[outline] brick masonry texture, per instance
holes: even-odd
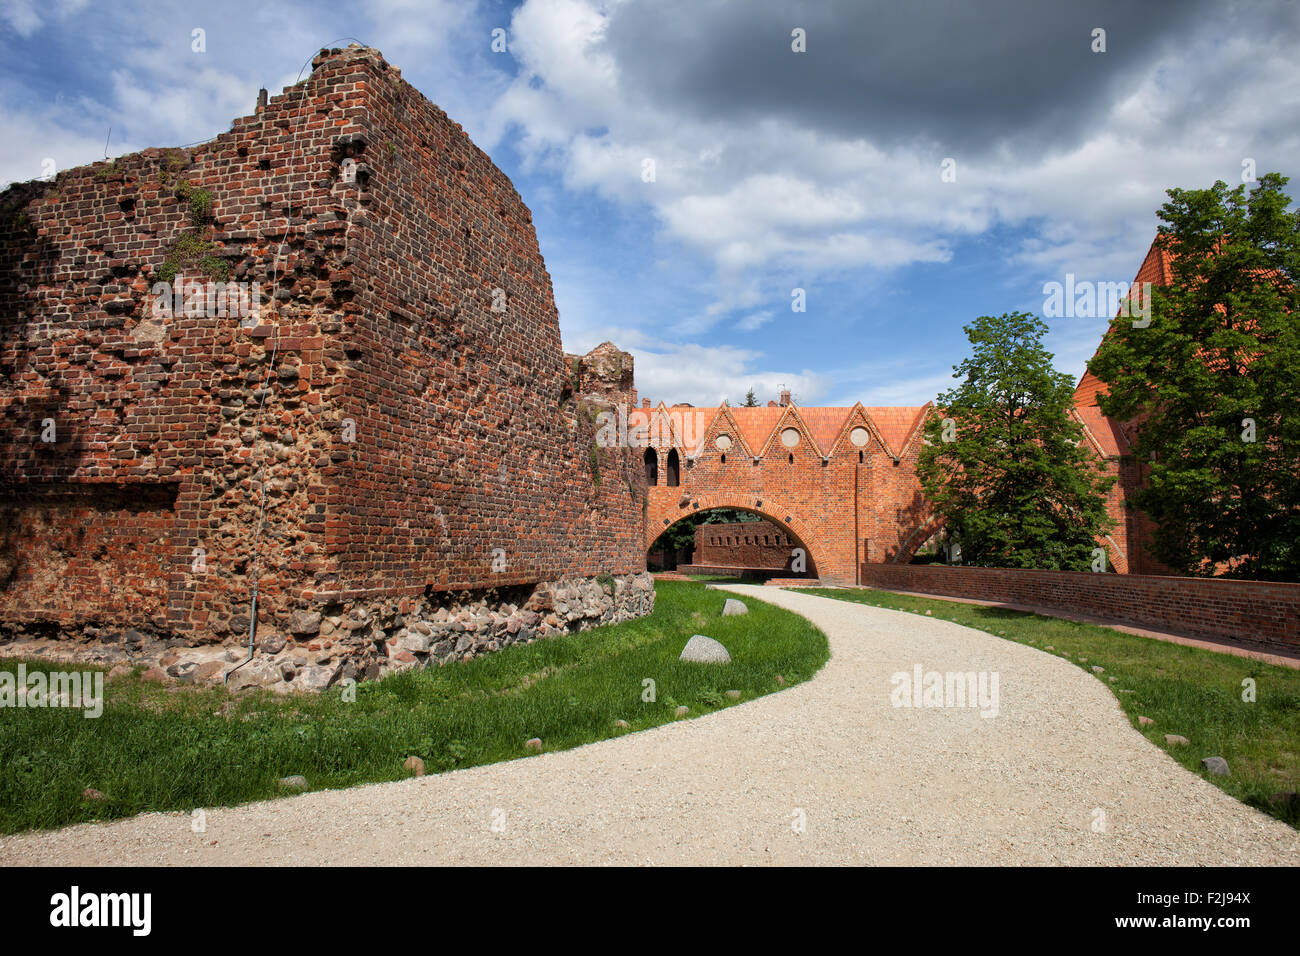
[[[943,526],[924,497],[916,472],[926,417],[937,413],[933,406],[808,408],[786,405],[766,408],[661,406],[630,411],[627,424],[646,428],[657,458],[657,482],[650,488],[646,539],[648,548],[666,529],[689,515],[720,507],[737,508],[761,515],[792,535],[794,544],[808,551],[809,569],[830,583],[856,584],[858,563],[908,563],[920,546]],[[1107,509],[1116,526],[1099,544],[1118,573],[1168,573],[1145,549],[1151,526],[1149,517],[1129,504],[1139,485],[1138,467],[1118,426],[1093,406],[1078,406],[1070,412],[1083,427],[1087,447],[1118,480],[1107,494]],[[748,566],[742,556],[714,547],[707,562],[696,556],[692,564],[722,567]],[[674,484],[667,456],[674,454],[678,484]],[[791,431],[799,436],[791,447],[782,440]]]
[[[606,344],[585,357],[563,355],[552,290],[528,211],[510,182],[447,116],[404,81],[376,50],[322,50],[309,77],[208,143],[186,150],[150,150],[10,188],[0,198],[0,623],[27,635],[77,630],[109,638],[130,626],[150,639],[194,645],[238,643],[246,633],[254,575],[259,591],[259,631],[284,636],[296,611],[340,618],[371,605],[400,617],[476,601],[461,592],[525,588],[485,604],[525,607],[542,583],[644,574],[644,486],[636,453],[595,446],[592,420],[610,402],[635,403],[631,357]],[[257,319],[153,314],[150,289],[176,267],[188,278],[260,283],[263,307]],[[403,623],[338,651],[361,656],[364,674]],[[328,663],[335,639],[304,635]],[[646,612],[640,597],[616,613]],[[52,421],[55,441],[40,440]]]
[[[1098,404],[1098,394],[1106,392],[1106,385],[1086,370],[1076,388],[1074,414],[1083,425],[1089,445],[1103,461],[1107,472],[1117,478],[1107,497],[1107,512],[1116,524],[1103,543],[1112,566],[1120,573],[1146,574],[1172,574],[1171,570],[1151,554],[1149,548],[1154,529],[1152,519],[1132,503],[1145,478],[1147,469],[1131,453],[1131,445],[1136,437],[1137,422],[1120,422],[1103,415]],[[1173,279],[1169,255],[1156,237],[1135,276],[1134,284],[1168,285]]]
[[[692,564],[697,565],[772,570],[790,569],[792,562],[792,550],[795,546],[787,534],[769,521],[707,524],[696,527]]]
[[[952,567],[932,565],[876,565],[862,567],[862,584],[892,591],[911,591],[1076,612],[1122,623],[1205,637],[1224,637],[1291,649],[1300,648],[1300,584],[1160,576]]]
[[[697,408],[661,405],[629,413],[629,426],[646,427],[658,461],[658,483],[650,488],[646,532],[647,547],[665,530],[686,516],[721,507],[745,510],[767,519],[807,552],[807,572],[828,582],[854,584],[860,562],[906,562],[937,528],[914,471],[922,443],[921,428],[930,408],[867,409],[860,405],[836,409],[800,408],[791,404],[762,408]],[[675,485],[670,457],[677,464]]]

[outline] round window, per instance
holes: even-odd
[[[863,447],[867,445],[869,441],[869,433],[867,429],[863,427],[854,427],[850,433],[850,440],[853,445],[859,447]]]
[[[785,428],[781,434],[781,440],[783,445],[788,448],[794,448],[799,444],[800,438],[800,432],[795,428]]]
[[[716,448],[721,451],[728,451],[732,446],[732,441],[728,435],[724,434],[719,434],[715,439],[714,443]]]

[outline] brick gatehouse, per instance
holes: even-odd
[[[857,583],[859,562],[906,562],[936,528],[915,474],[924,420],[932,407],[867,408],[859,404],[849,408],[797,407],[784,392],[780,401],[760,407],[649,406],[648,401],[627,416],[629,427],[646,426],[649,436],[643,459],[649,485],[645,542],[648,549],[663,531],[682,519],[717,507],[756,513],[785,531],[806,552],[808,572],[833,583]]]

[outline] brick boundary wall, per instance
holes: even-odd
[[[1148,627],[1206,637],[1248,640],[1293,650],[1300,647],[1300,584],[1179,577],[917,565],[864,564],[861,579],[865,586],[896,591],[911,591],[1076,612],[1133,626]]]

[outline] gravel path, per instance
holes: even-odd
[[[154,813],[126,820],[2,838],[0,864],[829,864],[1300,864],[1300,833],[1241,804],[1177,764],[1131,728],[1106,685],[1058,657],[947,622],[772,588],[738,585],[727,589],[803,613],[828,635],[833,657],[821,673],[805,684],[715,714],[564,752],[427,777],[207,811],[207,833],[193,833],[188,814]],[[988,720],[969,708],[912,708],[891,706],[891,675],[920,664],[928,671],[997,671],[1000,713]],[[1093,831],[1100,810],[1105,816],[1104,832]]]

